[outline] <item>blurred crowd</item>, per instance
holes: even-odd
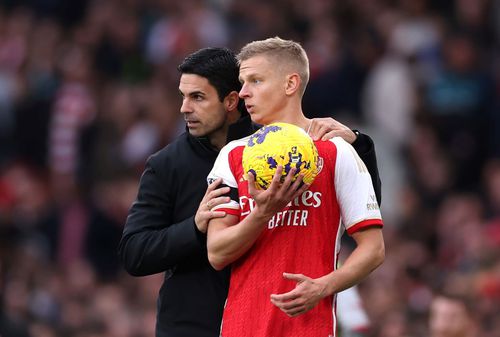
[[[479,337],[500,337],[500,117],[500,1],[490,0],[275,0],[271,1],[191,0],[2,0],[0,7],[0,329],[5,337],[150,337],[154,335],[155,302],[162,275],[140,278],[125,275],[115,253],[127,212],[136,195],[139,176],[147,157],[184,131],[176,67],[186,54],[207,46],[227,46],[236,50],[249,41],[278,35],[301,42],[310,56],[311,80],[303,103],[307,117],[333,117],[374,137],[382,180],[382,213],[385,220],[386,262],[358,287],[371,323],[370,337],[429,337],[428,314],[434,292],[442,289],[469,298]]]

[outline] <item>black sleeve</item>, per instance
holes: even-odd
[[[126,270],[135,277],[163,272],[174,267],[184,259],[205,253],[206,239],[205,235],[199,232],[194,222],[194,216],[177,223],[171,223],[173,208],[173,197],[169,196],[167,182],[158,175],[149,158],[140,181],[138,195],[129,212],[119,246],[119,255]]]
[[[378,204],[381,205],[381,180],[379,174],[377,163],[375,148],[373,140],[367,135],[358,132],[354,132],[358,135],[357,136],[356,140],[351,144],[356,151],[362,160],[365,164],[368,170],[371,177]]]

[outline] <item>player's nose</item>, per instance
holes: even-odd
[[[193,112],[193,111],[192,107],[187,98],[184,98],[182,101],[182,103],[180,109],[180,113],[184,114]]]
[[[243,99],[248,98],[250,95],[250,91],[249,93],[248,86],[245,84],[243,84],[241,90],[239,92],[239,97]]]

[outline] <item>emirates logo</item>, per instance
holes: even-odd
[[[322,170],[324,163],[324,162],[323,158],[318,156],[317,165],[317,175],[319,175],[319,174]]]

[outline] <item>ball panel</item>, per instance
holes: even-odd
[[[250,136],[243,152],[243,168],[245,172],[251,172],[254,176],[256,180],[256,187],[259,189],[267,189],[270,185],[278,165],[283,165],[282,181],[286,177],[290,170],[295,167],[297,171],[293,179],[294,181],[300,173],[304,175],[303,181],[308,184],[312,183],[317,173],[317,163],[318,157],[317,150],[312,140],[303,129],[291,124],[283,123],[274,123],[263,127]]]

